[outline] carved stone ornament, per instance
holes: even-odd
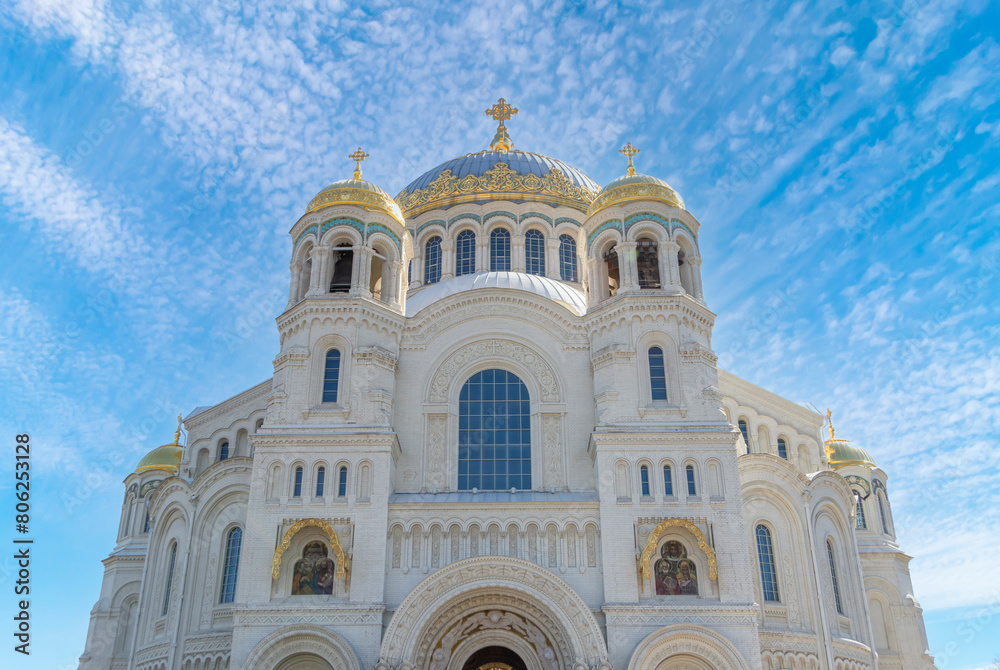
[[[272,577],[275,581],[279,578],[282,555],[288,549],[295,534],[304,527],[314,526],[322,529],[329,539],[331,548],[336,556],[335,563],[335,579],[345,579],[348,568],[347,556],[342,547],[337,532],[325,521],[314,518],[299,520],[291,527],[286,532],[281,542],[276,549],[272,563]]]
[[[446,401],[448,390],[456,373],[470,363],[491,357],[505,358],[516,362],[527,368],[534,376],[541,389],[542,401],[555,402],[559,397],[555,374],[551,367],[537,354],[518,343],[505,340],[494,339],[471,344],[450,355],[438,369],[433,378],[429,396],[430,402],[440,403]]]

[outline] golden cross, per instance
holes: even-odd
[[[628,176],[635,176],[635,170],[632,158],[642,151],[635,147],[629,142],[618,152],[628,157]]]
[[[177,428],[175,432],[174,443],[175,446],[179,446],[179,440],[181,432],[182,416],[180,413],[177,418],[178,420],[178,424]]]
[[[353,179],[361,179],[361,174],[360,163],[370,155],[365,153],[360,146],[356,151],[348,156],[348,158],[355,161],[356,163]]]
[[[518,114],[518,109],[510,106],[502,96],[496,104],[484,112],[490,117],[499,122],[499,127],[504,129],[504,121],[512,118],[512,116]]]
[[[829,425],[829,430],[830,440],[833,440],[835,434],[834,427],[832,421],[832,413],[829,408],[827,411],[827,417]]]

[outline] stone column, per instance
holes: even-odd
[[[694,297],[701,302],[704,302],[700,269],[702,262],[701,257],[686,259],[686,262],[691,264],[691,271],[693,287],[695,295]]]
[[[636,242],[624,241],[617,245],[616,250],[618,255],[619,267],[619,278],[620,284],[618,293],[630,293],[638,290],[636,258]]]
[[[679,250],[679,245],[672,240],[668,240],[660,244],[660,254],[659,261],[661,277],[661,286],[669,293],[674,294],[678,294],[683,292],[680,280],[679,268],[677,260],[677,254]]]
[[[296,301],[298,292],[299,283],[301,278],[302,268],[302,264],[299,262],[294,262],[290,264],[290,280],[289,297],[287,305],[289,307]]]
[[[410,280],[408,284],[410,288],[417,288],[422,285],[424,276],[423,277],[424,269],[423,267],[424,259],[422,255],[420,256],[413,256],[412,263],[410,275],[411,275]]]
[[[455,244],[454,240],[450,238],[442,239],[441,249],[442,257],[442,268],[441,281],[446,280],[455,276]]]
[[[389,273],[388,281],[383,277],[383,300],[391,307],[396,309],[400,308],[399,292],[401,284],[402,264],[399,260],[394,260],[389,263]]]
[[[330,247],[324,246],[315,246],[312,250],[310,256],[312,263],[309,287],[307,294],[308,296],[321,295],[328,291],[328,287],[323,286],[325,274],[325,269],[329,262],[330,252]]]
[[[523,234],[511,235],[511,255],[510,262],[511,271],[518,272],[526,272],[525,236]]]
[[[372,294],[369,288],[371,267],[371,259],[375,252],[370,247],[364,246],[353,247],[352,282],[350,293],[351,297],[360,297],[371,298]]]
[[[559,255],[559,250],[560,242],[558,238],[549,236],[546,240],[545,276],[549,278],[558,280],[562,278],[560,271],[561,267]]]
[[[490,268],[489,235],[477,235],[476,242],[476,252],[475,267],[477,272],[488,272]]]

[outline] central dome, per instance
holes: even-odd
[[[444,208],[461,203],[478,203],[499,199],[517,202],[528,201],[544,202],[556,206],[564,204],[585,213],[595,195],[600,189],[599,185],[579,170],[559,160],[538,154],[521,151],[498,151],[489,150],[469,154],[447,161],[426,172],[407,186],[395,199],[406,217],[411,217],[432,209]]]
[[[556,302],[575,315],[582,315],[586,310],[586,297],[580,290],[566,283],[542,276],[516,272],[486,272],[455,277],[430,285],[407,300],[406,307],[406,316],[412,317],[428,306],[445,298],[462,292],[480,289],[509,289],[530,292]]]

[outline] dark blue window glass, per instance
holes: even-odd
[[[505,490],[512,488],[526,490],[531,488],[530,404],[527,388],[517,376],[504,370],[490,369],[475,374],[463,386],[460,397],[459,416],[458,490]]]
[[[424,275],[424,284],[430,284],[440,281],[442,270],[442,254],[441,245],[442,241],[439,236],[435,236],[426,243],[424,258],[425,262]]]
[[[339,372],[341,353],[336,349],[332,349],[326,354],[322,403],[327,402],[336,403],[338,395]]]
[[[787,451],[787,442],[783,438],[779,438],[778,443],[778,454],[781,458],[786,459],[788,458]]]
[[[748,436],[748,426],[747,421],[743,419],[739,419],[738,424],[739,429],[742,435],[746,448],[746,453],[750,453],[750,442]]]
[[[338,496],[342,497],[346,496],[347,488],[347,479],[348,471],[346,466],[342,466],[339,471],[338,492]]]
[[[456,261],[455,272],[456,276],[474,273],[475,269],[476,236],[474,232],[470,230],[466,230],[459,234],[456,241]]]
[[[505,229],[499,228],[492,231],[490,238],[490,271],[510,271],[511,267],[510,260],[510,233]]]
[[[890,534],[885,507],[885,502],[883,499],[883,495],[881,491],[876,491],[876,498],[880,519],[883,534],[889,535]]]
[[[833,591],[835,600],[835,603],[838,614],[844,615],[840,593],[832,543],[828,540],[826,544]]]
[[[771,534],[768,528],[762,524],[756,526],[756,541],[761,575],[762,589],[765,601],[777,602],[779,598]]]
[[[697,495],[696,491],[695,476],[694,467],[691,465],[686,465],[686,477],[687,481],[688,495],[693,496]]]
[[[663,351],[660,347],[651,347],[648,352],[648,356],[652,401],[667,401],[666,380]]]
[[[238,527],[231,530],[227,539],[220,597],[220,603],[230,603],[234,600],[242,538],[242,530]]]
[[[663,475],[665,494],[667,496],[673,496],[672,479],[672,470],[670,465],[663,465]]]
[[[560,266],[560,276],[563,281],[578,282],[576,241],[570,236],[565,234],[560,236],[559,254]]]
[[[863,506],[863,502],[860,493],[855,492],[856,502],[856,529],[866,529],[867,527]]]
[[[321,467],[317,469],[316,488],[316,497],[322,497],[324,493],[325,481],[325,467]]]
[[[545,239],[541,232],[537,230],[531,230],[526,233],[525,238],[526,272],[530,274],[545,276]]]
[[[303,478],[303,467],[297,467],[295,471],[294,478],[293,497],[301,497],[302,484]]]
[[[642,465],[640,469],[641,485],[641,496],[650,496],[650,490],[649,473],[647,465]]]
[[[168,611],[173,578],[176,560],[177,546],[177,542],[172,542],[170,549],[167,576],[163,604],[161,612],[161,616],[165,616]]]
[[[229,455],[229,444],[226,440],[220,444],[219,457],[220,461],[228,459]]]

